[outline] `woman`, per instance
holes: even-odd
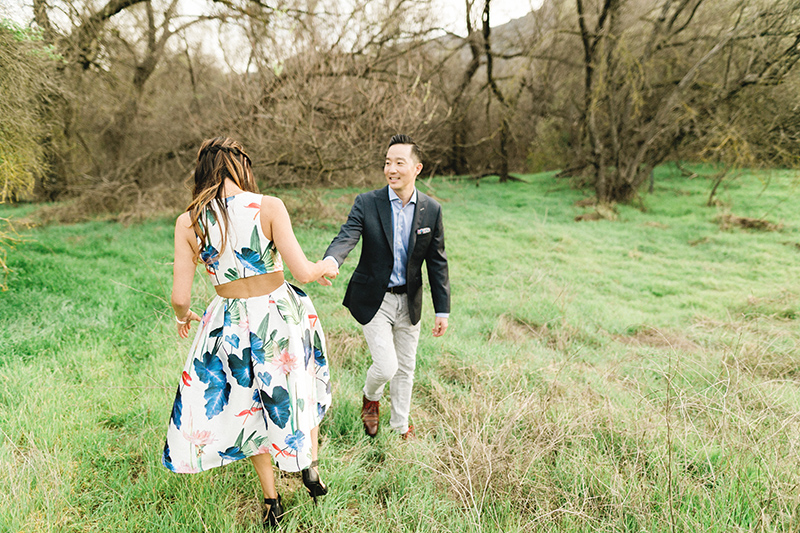
[[[284,512],[275,484],[270,453],[278,468],[287,471],[302,471],[304,484],[313,499],[328,492],[317,471],[318,426],[331,402],[329,377],[323,332],[311,301],[303,292],[284,281],[283,262],[301,284],[315,280],[326,286],[339,274],[333,261],[308,262],[295,237],[287,211],[280,198],[258,195],[250,160],[239,142],[220,137],[202,142],[194,175],[193,199],[187,211],[178,217],[175,229],[175,251],[172,301],[179,336],[187,339],[192,321],[201,322],[183,371],[172,410],[162,463],[173,472],[194,473],[249,457],[259,477],[265,500],[264,525],[276,526]],[[203,263],[217,293],[201,318],[190,310],[191,288],[198,260]]]

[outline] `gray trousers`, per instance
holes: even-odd
[[[401,433],[407,432],[416,360],[416,352],[419,338],[421,322],[412,326],[409,316],[407,295],[386,293],[380,309],[369,323],[362,327],[372,359],[372,364],[368,370],[363,393],[368,400],[377,401],[381,399],[386,382],[390,382],[391,417],[390,424],[392,429]]]

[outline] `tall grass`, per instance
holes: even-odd
[[[794,208],[796,177],[789,172],[740,176],[717,192],[718,206],[705,208],[710,182],[680,177],[670,166],[657,169],[656,189],[639,208],[619,206],[617,221],[575,222],[582,194],[548,174],[528,175],[528,183],[427,181],[418,185],[443,202],[454,306],[447,336],[433,339],[430,302],[426,301],[412,416],[420,438],[406,443],[383,430],[373,442],[363,436],[358,415],[368,356],[359,328],[340,304],[354,261],[347,261],[334,287],[307,286],[326,328],[334,379],[334,405],[322,427],[321,470],[332,491],[314,508],[296,475],[281,474],[278,483],[289,511],[284,531],[376,532],[413,531],[519,532],[538,531],[800,531],[800,406],[798,356],[800,285],[800,216]],[[170,404],[189,343],[176,338],[169,307],[172,217],[133,226],[96,222],[31,229],[8,256],[10,290],[0,295],[0,531],[258,531],[259,485],[247,461],[193,476],[171,475],[159,462]],[[311,258],[322,255],[357,190],[283,194],[295,212],[298,237]],[[720,226],[719,214],[768,218],[780,231],[758,232]],[[198,275],[193,308],[200,310],[214,292]],[[3,207],[0,216],[14,218],[15,210]]]

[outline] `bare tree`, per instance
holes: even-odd
[[[486,61],[486,73],[487,83],[491,89],[491,93],[500,105],[499,151],[500,165],[497,171],[501,182],[509,181],[509,163],[508,146],[510,133],[509,116],[512,111],[511,101],[503,93],[495,78],[494,65],[495,58],[492,50],[490,37],[491,33],[490,20],[490,0],[484,0],[482,15],[482,26],[483,44]],[[487,101],[487,116],[490,109],[490,101]],[[517,95],[522,92],[518,90]]]
[[[746,0],[660,0],[655,3],[638,0],[575,0],[578,29],[583,51],[584,86],[581,119],[583,138],[581,156],[599,201],[629,201],[651,174],[653,167],[663,161],[681,142],[704,135],[712,116],[749,86],[781,83],[796,65],[800,40],[799,5],[791,0],[750,1]]]
[[[469,125],[467,121],[467,114],[471,100],[468,91],[480,66],[483,54],[481,41],[482,37],[481,33],[474,27],[472,13],[475,0],[465,0],[465,14],[466,36],[463,40],[469,50],[469,57],[466,62],[466,66],[460,74],[458,85],[453,91],[445,90],[441,91],[442,97],[448,104],[451,114],[449,119],[450,133],[450,144],[447,156],[446,168],[457,174],[465,174],[469,172],[466,151]],[[456,46],[453,54],[447,54],[446,60],[457,54],[462,46]],[[440,85],[445,85],[445,80],[439,80]],[[462,40],[456,36],[450,36],[456,39]],[[458,67],[461,67],[461,61],[458,61]],[[443,69],[446,59],[442,64]]]
[[[248,24],[273,30],[248,32],[253,43],[248,64],[255,68],[253,74],[243,77],[234,102],[228,105],[226,113],[248,144],[267,158],[265,164],[271,183],[296,184],[310,182],[329,183],[335,180],[358,181],[376,173],[382,147],[391,134],[405,130],[424,142],[431,131],[436,130],[444,110],[440,101],[432,96],[424,46],[433,26],[427,21],[430,0],[395,0],[385,3],[383,10],[366,9],[369,2],[361,1],[348,6],[342,5],[291,12],[289,18],[276,16],[271,9],[247,12]]]
[[[129,55],[132,73],[130,77],[130,90],[124,95],[121,103],[117,109],[109,118],[108,124],[103,131],[102,140],[107,152],[107,156],[112,167],[117,167],[125,150],[131,124],[136,120],[146,84],[163,58],[168,41],[175,35],[204,18],[195,18],[176,26],[175,19],[177,12],[178,0],[171,0],[165,5],[158,21],[152,0],[143,0],[145,18],[135,26],[142,33],[134,34],[132,42],[120,32],[115,32],[111,38],[119,41]]]

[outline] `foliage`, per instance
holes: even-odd
[[[56,62],[60,59],[50,47],[43,44],[40,33],[22,27],[4,18],[0,23],[0,92],[3,96],[0,100],[0,203],[31,192],[33,188],[35,178],[45,171],[46,165],[45,152],[42,145],[51,125],[48,121],[47,107],[51,100],[51,95],[56,89],[53,82]]]
[[[689,0],[681,2],[632,0],[594,1],[575,0],[585,75],[584,100],[581,112],[583,139],[580,154],[600,202],[627,201],[637,196],[640,186],[648,180],[654,166],[664,161],[685,143],[695,141],[712,149],[717,160],[731,160],[741,166],[751,166],[768,150],[756,150],[743,133],[761,114],[742,113],[749,119],[740,121],[738,103],[755,87],[774,87],[791,77],[798,58],[796,46],[800,28],[797,21],[798,4],[791,0],[772,0],[761,2],[742,2],[727,0]]]
[[[443,202],[454,304],[447,336],[431,338],[432,308],[425,304],[412,416],[420,438],[406,444],[384,430],[374,442],[363,436],[359,418],[361,388],[369,357],[359,328],[340,303],[355,261],[347,261],[333,287],[307,286],[327,333],[335,401],[321,428],[321,474],[332,491],[314,508],[297,475],[281,475],[277,483],[289,511],[285,531],[372,532],[418,531],[513,532],[546,531],[796,531],[800,525],[798,447],[800,395],[796,359],[798,335],[800,218],[791,200],[798,184],[795,172],[746,174],[721,186],[719,208],[706,208],[709,181],[685,178],[673,166],[661,166],[646,212],[618,205],[618,222],[573,222],[584,194],[547,174],[526,176],[527,183],[482,182],[480,187],[434,179],[419,186]],[[34,228],[9,258],[11,288],[0,301],[0,525],[10,531],[256,531],[260,512],[259,483],[246,460],[196,476],[172,475],[158,463],[178,375],[190,342],[177,340],[169,306],[172,218],[126,227],[108,221]],[[358,189],[313,192],[335,216],[297,221],[298,237],[309,257],[322,255]],[[768,220],[784,228],[774,232],[719,228],[715,216],[727,213]],[[198,270],[192,307],[198,311],[213,296],[213,290]],[[290,206],[308,193],[287,191]],[[58,408],[47,408],[47,398],[57,398]]]
[[[212,2],[189,15],[178,0],[37,0],[34,17],[44,39],[37,47],[63,54],[60,98],[47,103],[59,126],[37,146],[50,170],[43,197],[77,196],[80,209],[52,214],[55,219],[74,220],[76,214],[106,212],[127,220],[164,209],[184,207],[183,180],[190,174],[200,140],[219,133],[236,137],[250,150],[260,182],[269,186],[363,185],[375,180],[387,138],[400,130],[409,133],[425,148],[425,174],[479,175],[560,168],[580,187],[591,187],[602,202],[636,200],[654,165],[676,158],[742,168],[799,165],[794,147],[800,139],[797,55],[797,3],[793,0],[551,0],[517,20],[491,27],[499,2],[464,0],[466,32],[444,32],[440,0],[336,1],[277,0],[268,4],[243,0]],[[14,150],[15,161],[29,160],[22,151]],[[18,28],[15,34],[33,36],[32,31]]]

